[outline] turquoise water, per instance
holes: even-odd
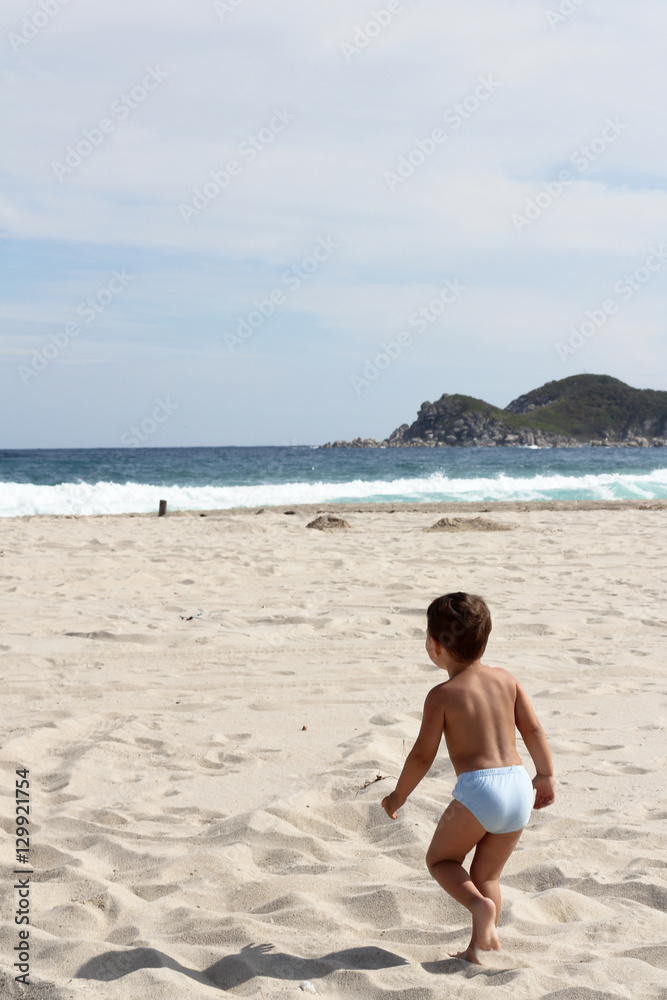
[[[10,450],[0,452],[0,516],[31,514],[83,514],[155,511],[159,499],[167,499],[170,509],[214,509],[308,503],[538,500],[561,499],[667,499],[667,449],[590,448],[572,449],[485,448],[395,449],[323,449],[304,447],[238,448]]]

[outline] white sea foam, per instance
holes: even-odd
[[[205,510],[307,503],[329,503],[349,501],[382,502],[539,500],[562,499],[667,499],[667,468],[641,474],[608,473],[577,476],[539,475],[516,477],[501,474],[493,478],[450,478],[438,472],[427,477],[386,481],[353,480],[341,483],[326,482],[273,484],[242,486],[158,486],[129,482],[122,484],[101,481],[93,484],[84,482],[48,486],[5,482],[0,484],[0,516],[47,514],[91,515],[157,511],[159,499],[166,499],[171,510]]]

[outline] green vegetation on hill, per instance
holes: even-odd
[[[530,445],[576,447],[589,442],[596,444],[624,444],[630,446],[664,446],[667,442],[667,391],[639,390],[607,375],[577,375],[548,383],[514,400],[503,410],[483,400],[461,394],[445,394],[436,401],[423,403],[415,421],[397,428],[384,442],[358,438],[351,442],[336,441],[326,447],[388,447]]]
[[[564,434],[579,440],[600,439],[606,437],[621,440],[631,433],[652,436],[664,434],[667,422],[667,392],[635,389],[617,379],[602,375],[579,375],[548,383],[512,402],[505,411],[499,411],[511,426],[538,429],[552,433]],[[531,404],[537,408],[525,412]]]
[[[460,415],[469,414],[497,421],[515,430],[530,430],[561,435],[580,441],[607,438],[620,441],[630,435],[658,436],[667,432],[667,392],[635,389],[612,377],[601,375],[579,375],[548,383],[515,400],[505,409],[495,407],[483,400],[460,394],[445,395],[429,407],[429,427],[443,433]],[[423,418],[421,413],[416,423],[412,425],[411,432],[418,435]]]

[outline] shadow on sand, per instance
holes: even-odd
[[[249,944],[235,954],[226,956],[202,971],[188,968],[159,950],[144,947],[120,951],[109,951],[86,962],[77,972],[77,978],[102,981],[113,981],[138,970],[149,968],[166,968],[174,970],[203,985],[217,987],[223,990],[231,990],[256,977],[263,977],[286,980],[314,980],[322,978],[337,970],[379,970],[408,964],[405,959],[388,951],[373,946],[348,949],[330,953],[319,959],[306,959],[280,952],[275,952],[270,944]]]
[[[511,983],[519,974],[515,968],[498,968],[475,965],[461,959],[450,957],[443,960],[421,963],[421,967],[429,974],[438,975],[455,975],[463,972],[468,979],[477,976],[481,976],[494,980],[493,985],[497,986]]]

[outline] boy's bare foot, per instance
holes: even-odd
[[[473,913],[473,932],[471,942],[465,951],[458,953],[449,953],[450,957],[459,958],[475,964],[481,964],[478,955],[478,951],[500,951],[500,944],[495,925],[496,910],[495,903],[490,898],[482,898],[477,905]]]

